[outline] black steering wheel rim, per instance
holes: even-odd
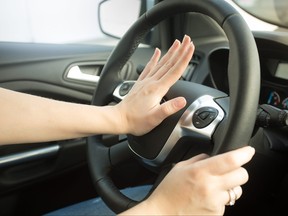
[[[260,87],[260,72],[259,59],[256,45],[252,34],[247,25],[239,13],[225,1],[213,0],[200,1],[198,0],[171,0],[169,1],[163,1],[141,16],[122,38],[110,56],[103,70],[98,84],[93,96],[92,105],[102,106],[106,105],[113,100],[112,94],[116,87],[123,81],[120,74],[122,68],[137,48],[146,33],[152,28],[160,22],[173,15],[181,13],[192,12],[201,13],[210,17],[222,28],[228,38],[230,50],[229,55],[228,73],[229,79],[229,114],[224,123],[214,135],[220,145],[214,145],[213,154],[215,154],[238,148],[248,143],[252,133],[256,116]],[[109,176],[109,173],[113,165],[111,153],[111,149],[103,145],[101,141],[101,135],[88,137],[88,156],[89,164],[93,180],[99,194],[111,209],[117,213],[126,210],[137,203],[129,198],[120,193]],[[123,143],[117,147],[112,147],[120,151],[122,157],[131,156],[127,144]]]

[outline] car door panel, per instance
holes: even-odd
[[[113,47],[80,45],[40,44],[10,43],[0,43],[1,56],[0,59],[0,87],[59,100],[89,104],[94,90],[97,83],[87,82],[81,82],[71,79],[66,79],[65,75],[67,71],[72,65],[79,64],[84,65],[88,64],[101,70],[107,58]],[[22,190],[33,187],[41,182],[51,186],[49,182],[56,176],[61,176],[62,179],[69,180],[66,173],[78,173],[80,168],[87,171],[86,162],[86,140],[82,138],[69,140],[57,141],[46,143],[40,143],[21,145],[4,145],[0,147],[0,193],[3,197],[0,202],[1,209],[0,214],[3,215],[12,213],[5,206],[9,206],[13,200],[18,200]],[[81,181],[84,182],[89,178],[88,171]]]
[[[86,154],[87,150],[85,138],[58,141],[43,143],[8,145],[0,146],[0,193],[2,198],[0,201],[0,215],[13,215],[10,205],[16,206],[28,198],[35,202],[39,202],[39,211],[35,210],[37,215],[39,212],[48,211],[56,208],[55,204],[60,207],[69,203],[79,201],[96,195],[91,182],[86,161]],[[91,99],[102,69],[114,46],[86,45],[37,44],[27,43],[6,43],[2,42],[0,45],[0,87],[26,93],[59,100],[86,104],[90,104]],[[153,53],[153,49],[148,47],[139,48],[121,71],[124,79],[136,79],[141,71],[139,71],[139,64],[143,70],[143,67]],[[51,202],[51,206],[40,206],[40,200],[49,193],[57,193],[57,188],[61,186],[61,191],[70,191],[65,194],[58,195],[63,198]],[[34,197],[22,192],[28,190],[37,194],[38,188],[44,194],[38,197]],[[76,183],[85,184],[80,191],[70,186]],[[107,136],[107,140],[117,141],[117,137],[112,137]],[[53,189],[43,192],[45,185]],[[25,209],[26,207],[20,207],[16,209]],[[27,207],[30,210],[35,208]],[[75,71],[71,74],[71,69]],[[57,181],[53,180],[57,177]],[[26,197],[22,199],[22,195]]]

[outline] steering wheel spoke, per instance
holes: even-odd
[[[201,145],[201,143],[208,143],[212,144],[212,136],[217,127],[224,118],[225,115],[223,110],[215,101],[213,96],[207,95],[203,95],[194,101],[184,112],[175,126],[169,137],[155,158],[151,159],[143,157],[141,153],[137,153],[130,145],[131,150],[135,153],[142,162],[150,166],[155,167],[161,167],[167,158],[179,142],[182,139],[191,140],[191,144],[196,141]],[[151,145],[155,145],[153,141],[151,141]],[[190,145],[187,141],[185,145]],[[142,143],[138,144],[142,146]]]
[[[135,83],[137,81],[124,81],[118,85],[115,89],[113,93],[113,97],[115,101],[119,102],[122,101],[129,92]]]

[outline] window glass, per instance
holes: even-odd
[[[277,29],[278,27],[278,26],[270,24],[259,19],[249,14],[243,10],[238,6],[231,0],[225,0],[229,3],[235,8],[238,10],[238,11],[242,16],[252,31],[273,31]],[[242,0],[243,3],[244,1],[246,5],[254,5],[256,4],[256,0]],[[265,1],[263,0],[262,0],[260,1]]]
[[[0,0],[0,41],[26,42],[41,43],[89,43],[102,42],[109,38],[100,32],[98,21],[98,5],[101,0]]]
[[[97,43],[101,44],[117,42],[117,39],[108,36],[102,33],[99,26],[98,17],[98,4],[103,0],[0,0],[0,41],[22,42],[43,43]],[[240,11],[246,21],[252,30],[273,30],[277,29],[277,26],[271,25],[255,18],[241,10],[230,0],[226,0]],[[151,0],[147,0],[147,7],[148,9],[152,7],[155,1]],[[245,0],[249,2],[256,0]]]

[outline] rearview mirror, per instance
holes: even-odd
[[[121,38],[133,23],[139,18],[141,9],[141,0],[105,0],[100,3],[98,9],[98,15],[99,25],[102,32],[107,35],[117,38]]]

